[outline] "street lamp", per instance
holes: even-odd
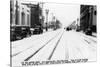
[[[46,11],[46,31],[48,31],[47,22],[48,24],[48,16],[49,10],[48,9],[44,10]]]

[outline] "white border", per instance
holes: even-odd
[[[8,65],[10,62],[10,0],[0,0],[0,67],[9,67],[9,65]],[[74,64],[75,63],[67,64],[61,64],[47,65],[43,65],[39,67],[48,67],[46,66],[51,67],[67,67],[65,66],[70,67],[98,67],[100,64],[100,41],[99,43],[100,39],[100,1],[98,0],[29,0],[32,1],[40,1],[49,2],[64,3],[69,3],[80,4],[84,4],[97,5],[97,20],[98,34],[98,40],[97,51],[98,49],[97,56],[97,62],[82,63],[76,63]]]

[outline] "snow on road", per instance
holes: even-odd
[[[16,45],[16,48],[12,48],[12,62],[13,62],[13,65],[20,65],[21,62],[28,59],[29,56],[30,57],[32,54],[35,54],[35,52],[37,52],[40,48],[43,47],[46,43],[48,43],[50,40],[53,39],[55,36],[58,35],[61,30],[58,30],[53,32],[48,32],[41,35],[39,38],[40,38],[34,41],[34,38],[32,42],[32,39],[30,38],[31,39],[31,42],[30,41],[28,41],[29,39],[27,41],[24,41],[25,39],[22,41],[21,42],[18,41],[18,42],[12,43],[13,46],[14,46],[14,44]],[[24,41],[24,44],[22,42]],[[18,45],[20,43],[20,45]],[[17,45],[16,45],[17,44]]]
[[[39,52],[33,57],[32,57],[30,61],[41,61],[46,60],[44,61],[51,59],[52,55],[56,45],[57,45],[57,42],[61,35],[62,35],[62,31],[61,30],[60,34],[59,34],[53,39],[51,40],[53,41],[51,41],[47,44],[46,45],[44,48],[39,51],[41,52]]]
[[[21,65],[21,62],[24,61],[36,61],[51,60],[62,60],[77,59],[88,59],[90,61],[96,61],[96,47],[97,41],[96,43],[96,38],[94,38],[90,36],[84,35],[83,33],[72,31],[66,31],[62,29],[59,29],[59,30],[47,32],[40,35],[36,35],[29,38],[26,38],[20,41],[12,42],[12,61],[14,66],[17,65],[17,66]]]

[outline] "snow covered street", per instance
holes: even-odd
[[[13,66],[20,66],[21,64],[21,62],[26,61],[39,61],[54,60],[62,60],[77,59],[85,59],[85,58],[89,60],[87,61],[96,61],[96,51],[97,41],[95,37],[88,36],[80,32],[72,31],[74,30],[70,31],[66,31],[63,29],[57,29],[59,30],[46,32],[45,33],[38,35],[34,35],[30,37],[26,38],[25,38],[22,40],[17,41],[13,42],[11,42],[12,48],[12,54],[11,52]]]

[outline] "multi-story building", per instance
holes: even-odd
[[[29,7],[25,5],[24,5],[18,0],[13,0],[9,1],[12,3],[10,3],[11,5],[10,10],[11,8],[11,16],[10,14],[11,18],[11,26],[30,26],[30,14],[31,12]]]
[[[10,20],[11,34],[11,39],[16,38],[14,39],[18,38],[16,39],[23,39],[21,38],[28,36],[26,35],[31,35],[35,33],[38,34],[42,33],[43,31],[42,27],[43,25],[44,20],[43,22],[42,8],[43,6],[42,7],[41,3],[34,4],[21,2],[20,0],[11,0],[10,3],[10,18],[11,22]]]
[[[96,32],[97,31],[96,28],[97,24],[96,26],[97,21],[96,20],[97,17],[96,12],[97,14],[96,6],[94,5],[81,5],[80,12],[80,29],[83,30],[84,33],[85,31],[86,35],[88,31],[91,36],[92,34],[92,32]]]
[[[30,34],[29,30],[30,24],[30,19],[31,13],[30,15],[31,12],[29,7],[25,5],[24,5],[19,1],[21,0],[10,0],[10,26],[11,30],[10,28],[11,34],[10,33],[11,37],[11,40],[15,40],[16,38],[19,39],[23,38],[24,37],[28,35],[26,34]]]
[[[32,31],[33,29],[33,33],[41,33],[43,32],[42,28],[43,30],[43,25],[44,21],[42,13],[42,7],[40,5],[42,4],[40,3],[33,4],[29,3],[24,3],[22,4],[27,6],[31,8],[30,9],[31,13],[30,12],[31,16],[30,18],[31,18],[30,28],[31,26],[31,33]],[[38,31],[36,31],[36,30],[37,30]],[[35,32],[34,32],[34,31],[35,31]]]

